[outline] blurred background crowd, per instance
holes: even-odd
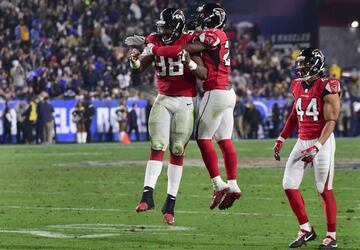
[[[119,110],[130,99],[148,99],[148,111],[151,107],[152,100],[156,94],[156,82],[152,68],[140,75],[130,70],[127,56],[129,49],[123,42],[126,36],[137,34],[145,35],[155,31],[155,22],[159,17],[160,11],[166,7],[178,7],[188,13],[199,5],[198,1],[151,0],[147,1],[129,0],[114,1],[100,0],[96,1],[86,0],[54,0],[50,1],[40,0],[21,1],[17,0],[1,0],[0,5],[0,102],[8,102],[12,100],[23,100],[15,108],[18,122],[26,125],[19,124],[18,133],[26,135],[17,140],[22,142],[52,143],[55,136],[53,110],[50,100],[78,100],[80,106],[88,107],[95,100],[120,100]],[[231,45],[232,71],[230,79],[237,94],[237,102],[234,112],[235,123],[234,138],[244,138],[273,137],[277,136],[291,108],[293,98],[289,92],[290,81],[293,76],[294,60],[300,51],[298,47],[279,49],[261,35],[261,29],[257,24],[239,25],[229,20],[226,29]],[[360,84],[359,71],[344,69],[337,63],[336,58],[331,58],[327,74],[341,80],[343,93],[341,116],[338,123],[337,134],[341,136],[360,136]],[[282,100],[283,105],[274,104],[269,115],[265,117],[261,115],[254,102],[258,97],[274,100]],[[2,111],[3,131],[3,142],[9,142],[10,110],[6,108]],[[131,106],[124,119],[120,118],[122,130],[137,131],[129,121],[134,121],[139,114],[131,114]],[[29,123],[31,123],[33,131],[37,131],[36,140],[30,136]],[[90,117],[95,114],[91,110]],[[41,124],[38,128],[33,124]]]

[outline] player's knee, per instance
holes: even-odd
[[[176,156],[180,156],[184,154],[184,150],[185,148],[183,144],[179,143],[172,143],[171,146],[171,153]]]
[[[295,181],[296,180],[290,177],[284,177],[283,180],[283,188],[284,190],[289,189],[297,189],[299,188],[299,184]]]
[[[321,182],[316,182],[316,187],[317,191],[321,194],[324,192],[325,184]]]
[[[151,144],[151,148],[154,150],[160,150],[165,151],[166,149],[166,143],[164,141],[160,140],[152,140]]]

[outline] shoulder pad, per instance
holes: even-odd
[[[156,32],[152,33],[146,37],[145,42],[146,44],[151,43],[153,43],[154,44],[158,38],[157,34],[155,33]]]
[[[298,79],[295,79],[291,81],[291,83],[290,87],[293,92],[296,86],[297,85],[302,83],[302,80]]]

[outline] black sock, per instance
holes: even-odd
[[[168,213],[174,215],[174,210],[176,199],[176,197],[169,194],[168,193],[166,200],[162,209],[162,212],[163,214]]]
[[[153,199],[153,188],[146,186],[144,188],[144,192],[143,192],[141,201],[144,202],[148,203],[148,204],[151,208],[154,204]]]

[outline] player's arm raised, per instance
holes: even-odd
[[[207,69],[204,65],[200,55],[194,55],[190,56],[190,55],[187,51],[183,50],[182,50],[180,54],[180,57],[183,63],[187,65],[191,71],[194,76],[201,80],[205,80],[207,77]]]

